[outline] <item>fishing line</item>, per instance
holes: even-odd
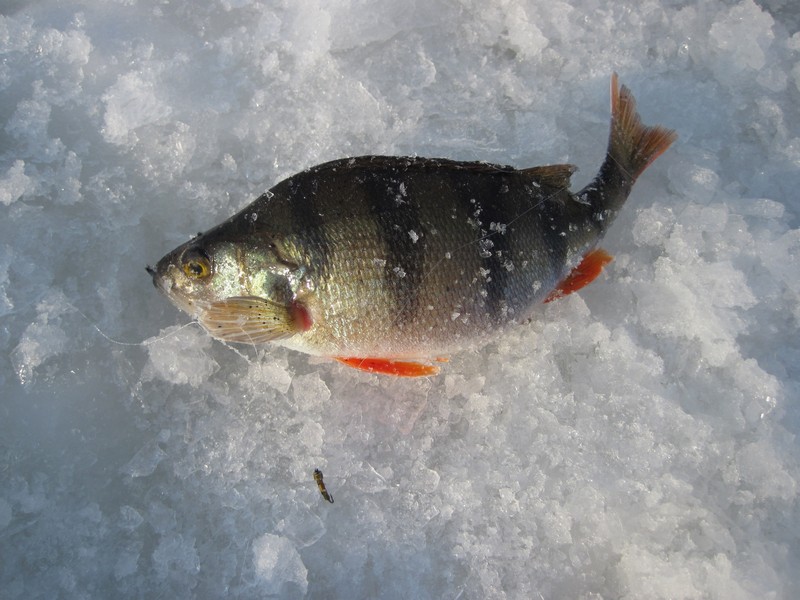
[[[227,348],[235,353],[248,364],[250,364],[251,360],[249,356],[240,351],[237,346],[231,345],[234,343],[218,338],[213,338],[220,342]],[[248,342],[242,342],[246,348],[252,348],[255,355],[252,360],[258,360],[260,352],[256,344],[251,338]],[[250,337],[249,333],[242,328],[241,332]]]
[[[154,343],[162,341],[178,333],[187,327],[194,325],[200,325],[196,321],[192,321],[183,325],[177,329],[156,338],[139,342],[126,342],[114,339],[101,330],[97,324],[78,308],[73,304],[67,301],[66,305],[68,308],[65,312],[72,310],[76,312],[84,318],[96,331],[100,335],[109,342],[119,345],[128,346],[148,346]],[[42,298],[46,294],[42,293],[39,297],[11,311],[0,316],[0,318],[11,316],[17,314],[28,308],[41,302]],[[41,311],[37,311],[41,317]]]
[[[100,329],[98,325],[93,321],[78,308],[71,304],[69,306],[84,318],[103,338],[112,343],[124,346],[148,346],[155,343],[160,342],[178,333],[184,329],[193,325],[200,325],[195,321],[191,321],[170,332],[158,337],[138,342],[126,342],[117,340],[112,338]]]

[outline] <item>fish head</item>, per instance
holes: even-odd
[[[291,270],[280,259],[273,243],[262,240],[258,244],[248,240],[241,241],[213,234],[200,235],[173,250],[160,259],[154,268],[147,268],[153,279],[154,284],[175,306],[194,317],[202,319],[205,313],[213,304],[235,297],[259,297],[273,302],[282,303],[291,302],[292,293],[289,274]]]

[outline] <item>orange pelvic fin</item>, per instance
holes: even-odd
[[[585,255],[579,265],[574,268],[556,287],[547,297],[544,301],[545,303],[553,301],[580,289],[592,282],[602,271],[605,265],[612,261],[613,257],[605,251],[601,249],[594,249]]]
[[[405,377],[417,377],[435,375],[440,371],[439,367],[422,363],[410,361],[405,361],[377,358],[334,357],[334,359],[350,367],[364,371],[381,374]]]

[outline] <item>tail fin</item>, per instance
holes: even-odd
[[[608,157],[614,160],[619,167],[625,170],[633,183],[643,171],[675,141],[677,134],[672,130],[660,126],[650,127],[643,125],[636,109],[636,102],[630,90],[625,86],[619,87],[617,74],[613,73],[611,80],[611,110],[612,114],[608,152]]]
[[[578,202],[589,206],[592,216],[590,222],[594,225],[597,234],[601,236],[609,226],[627,198],[634,183],[644,170],[673,143],[677,136],[673,130],[658,126],[651,127],[645,126],[636,110],[636,101],[627,86],[619,86],[617,74],[613,73],[611,80],[611,120],[609,140],[606,158],[593,182],[577,194]]]

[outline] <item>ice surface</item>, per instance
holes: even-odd
[[[612,3],[581,1],[306,0],[287,3],[252,0],[86,3],[44,1],[0,7],[0,369],[0,598],[681,598],[795,598],[800,596],[800,217],[800,7],[782,0]],[[675,127],[681,138],[642,177],[603,245],[615,258],[603,277],[578,293],[537,309],[534,320],[478,349],[453,355],[438,377],[419,381],[386,379],[275,347],[235,347],[214,341],[157,293],[143,269],[179,243],[229,216],[281,178],[330,158],[375,153],[430,155],[524,165],[571,162],[580,167],[574,187],[590,182],[604,154],[608,123],[608,79],[613,70],[633,89],[646,122]],[[334,505],[322,499],[312,475],[321,468]]]
[[[32,192],[35,188],[33,180],[24,173],[24,161],[18,159],[10,167],[0,183],[0,202],[7,205],[19,199],[27,193]]]
[[[308,586],[307,577],[308,573],[296,548],[285,538],[271,534],[265,534],[255,540],[253,544],[253,551],[256,575],[259,579],[263,580],[264,593],[284,597],[302,597],[306,593]]]

